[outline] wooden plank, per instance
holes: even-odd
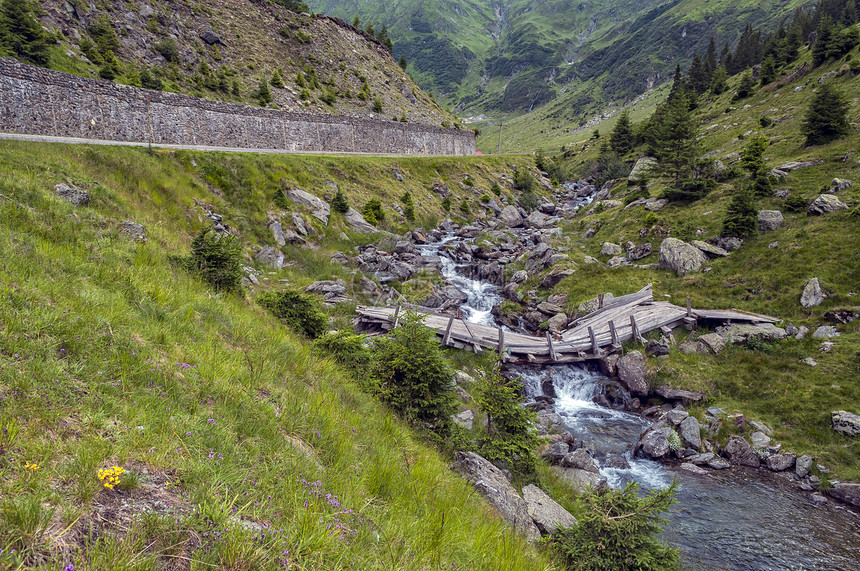
[[[630,316],[630,320],[633,337],[634,338],[641,342],[642,340],[636,321],[635,315],[631,314]]]
[[[592,352],[597,355],[601,354],[600,353],[600,348],[597,342],[597,340],[592,327],[588,327],[589,336],[590,336]]]
[[[451,331],[455,318],[452,314],[449,320],[443,337],[442,345],[447,347],[450,339]]]
[[[399,314],[401,309],[401,305],[399,303],[394,314],[393,322],[393,326],[395,329],[398,325],[399,318]]]
[[[505,340],[503,327],[499,326],[498,329],[498,352],[499,356],[504,355],[505,349]]]
[[[692,318],[691,300],[690,296],[686,296],[686,305],[687,317]]]
[[[617,332],[614,321],[610,320],[608,323],[610,331],[611,337],[611,345],[619,345],[618,335]]]
[[[551,359],[556,360],[558,356],[553,345],[553,342],[551,334],[548,330],[546,334],[547,343],[549,348],[549,352]]]

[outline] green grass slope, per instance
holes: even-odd
[[[200,223],[194,202],[214,203],[247,241],[255,239],[252,218],[266,216],[253,205],[270,205],[265,183],[228,190],[226,182],[217,187],[199,172],[216,164],[233,171],[238,157],[4,142],[0,147],[0,391],[0,568],[91,569],[271,569],[538,569],[552,566],[500,521],[466,483],[451,474],[439,454],[416,440],[412,433],[326,359],[245,297],[217,295],[169,261],[171,255],[184,255]],[[292,165],[296,178],[329,160],[307,159],[247,158],[248,181],[258,181]],[[49,189],[66,180],[90,190],[90,206],[75,208],[55,197]],[[147,225],[149,239],[145,245],[119,239],[116,224],[127,218]],[[99,471],[115,466],[126,469],[119,487],[107,489],[98,478]]]

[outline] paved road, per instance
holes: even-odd
[[[178,150],[190,150],[274,154],[341,155],[381,156],[390,157],[419,157],[426,156],[441,157],[445,155],[411,155],[350,152],[327,152],[256,148],[221,147],[200,145],[153,144],[152,148],[158,148]],[[150,143],[79,138],[7,133],[0,133],[0,140],[13,140],[56,143],[119,146],[150,147]]]

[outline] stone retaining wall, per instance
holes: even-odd
[[[305,114],[239,105],[176,94],[142,89],[40,68],[0,58],[0,132],[149,143],[305,151],[445,155],[474,155],[476,150],[474,132],[467,130],[447,129],[424,125],[320,114]]]

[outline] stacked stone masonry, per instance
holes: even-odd
[[[474,133],[469,130],[448,129],[425,125],[321,114],[305,114],[246,106],[126,86],[103,80],[95,80],[27,65],[12,60],[0,59],[0,132],[22,134],[98,139],[128,142],[296,151],[373,153],[377,154],[474,155],[476,150]]]

